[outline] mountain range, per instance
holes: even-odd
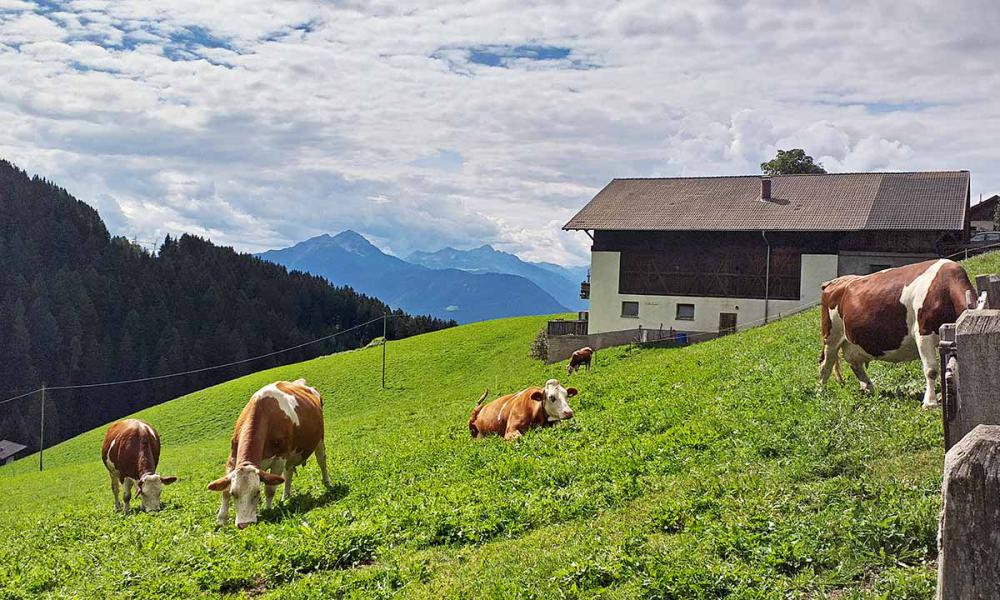
[[[347,285],[360,292],[377,297],[392,306],[414,314],[424,314],[465,323],[514,316],[560,313],[577,309],[579,283],[572,283],[573,272],[556,265],[527,263],[510,254],[498,252],[487,245],[467,252],[449,248],[433,253],[415,253],[405,260],[385,253],[357,232],[348,230],[334,236],[326,234],[309,239],[284,249],[272,250],[259,254],[260,258],[294,269],[324,277],[336,285]]]

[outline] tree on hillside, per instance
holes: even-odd
[[[827,171],[802,149],[796,148],[788,150],[779,149],[775,158],[766,162],[762,162],[760,166],[763,173],[769,175],[806,174],[823,174]]]

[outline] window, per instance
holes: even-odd
[[[986,241],[987,237],[985,233],[981,233],[974,235],[970,240],[970,241],[975,242],[982,242]]]
[[[639,315],[639,303],[635,301],[622,301],[622,307],[621,316],[629,318],[637,318]]]
[[[695,314],[695,308],[694,304],[677,304],[676,313],[676,320],[694,320]]]
[[[986,235],[986,241],[991,242],[993,242],[1000,241],[1000,233],[992,233]]]

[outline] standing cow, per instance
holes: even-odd
[[[135,498],[140,500],[142,510],[149,512],[160,510],[160,499],[163,486],[173,484],[178,478],[174,476],[163,477],[156,473],[160,452],[160,442],[158,433],[147,423],[136,419],[128,419],[111,424],[103,441],[101,454],[102,460],[110,475],[115,509],[129,513],[131,496],[133,484],[136,489]],[[120,488],[123,484],[124,490],[124,505],[119,498]]]
[[[590,371],[594,350],[590,347],[583,347],[573,352],[567,366],[567,376],[579,370],[581,366],[585,366],[587,371]]]
[[[549,379],[543,388],[530,387],[514,394],[505,395],[487,404],[483,404],[489,393],[488,389],[483,395],[472,412],[469,421],[469,427],[472,437],[477,438],[492,435],[501,435],[507,440],[513,440],[522,436],[529,428],[549,426],[559,421],[573,418],[574,414],[568,403],[567,399],[578,394],[575,388],[564,388],[556,379]]]
[[[867,392],[874,388],[864,369],[872,359],[902,363],[920,358],[926,380],[926,389],[923,402],[925,408],[937,405],[935,384],[938,373],[938,357],[939,329],[942,324],[954,322],[968,306],[973,287],[964,269],[952,260],[939,259],[885,270],[865,276],[849,275],[824,283],[822,287],[822,328],[823,348],[821,355],[820,379],[824,385],[837,364],[839,351],[859,380],[862,391]]]
[[[304,378],[293,382],[281,381],[263,387],[253,395],[241,413],[235,425],[225,475],[209,484],[209,490],[222,492],[222,502],[217,519],[221,527],[228,521],[230,496],[236,501],[236,525],[242,529],[256,522],[261,483],[265,484],[265,508],[270,509],[277,486],[284,482],[283,501],[291,496],[292,477],[295,467],[303,464],[314,451],[324,485],[330,485],[327,469],[324,440],[324,427],[321,396],[318,391],[306,385]]]

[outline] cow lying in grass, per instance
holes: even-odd
[[[293,382],[281,381],[265,386],[253,395],[239,416],[234,429],[226,475],[208,484],[209,490],[222,492],[222,502],[217,519],[220,526],[225,525],[228,519],[230,496],[236,501],[236,525],[241,529],[256,522],[261,483],[265,484],[265,508],[270,509],[277,486],[284,482],[283,501],[291,496],[292,477],[295,467],[303,464],[314,451],[321,471],[323,483],[329,486],[324,441],[324,427],[321,396],[314,388],[307,386],[304,378]]]
[[[939,259],[885,270],[865,276],[847,275],[825,283],[822,287],[822,332],[823,348],[820,358],[820,381],[825,384],[833,370],[838,367],[838,354],[842,352],[843,357],[857,377],[863,392],[872,391],[873,385],[864,369],[872,359],[896,363],[921,359],[926,382],[923,404],[925,408],[937,405],[935,386],[938,370],[939,329],[942,324],[955,322],[974,296],[974,289],[964,268],[951,260]]]
[[[564,388],[556,379],[549,379],[543,388],[530,387],[514,394],[505,395],[491,402],[484,404],[490,390],[485,391],[472,412],[469,421],[469,427],[472,437],[477,438],[492,435],[501,435],[507,440],[514,440],[524,434],[529,428],[550,426],[559,421],[573,418],[574,414],[567,401],[569,397],[575,396],[578,391],[574,388]]]
[[[138,419],[129,419],[113,423],[108,429],[102,447],[102,461],[108,470],[111,480],[115,509],[129,513],[132,486],[136,488],[135,498],[140,500],[142,510],[149,512],[160,509],[160,500],[163,486],[172,484],[178,479],[173,476],[163,477],[156,473],[160,451],[159,435],[150,425]],[[124,486],[124,505],[119,498],[120,486]]]

